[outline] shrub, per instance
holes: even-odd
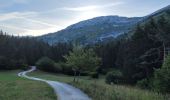
[[[162,68],[159,69],[155,71],[154,79],[153,82],[153,86],[155,90],[160,92],[164,93],[168,92],[166,93],[170,93],[170,54],[165,60],[163,65]]]
[[[89,71],[83,71],[82,73],[81,71],[81,76],[88,76],[90,74]]]
[[[44,58],[39,59],[36,63],[37,68],[44,71],[53,72],[58,72],[58,70],[56,69],[60,69],[56,67],[56,63],[51,59],[47,57],[42,57]]]
[[[58,72],[62,72],[62,68],[59,64],[55,63],[55,71]]]
[[[109,84],[114,83],[115,84],[123,82],[122,81],[122,73],[120,71],[116,70],[115,70],[111,72],[109,72],[107,73],[105,81],[108,85]]]
[[[26,70],[30,67],[26,64],[22,64],[20,68],[20,69],[25,70]]]
[[[150,83],[147,79],[143,79],[137,82],[137,86],[143,89],[148,89],[149,87],[149,83]]]
[[[109,73],[110,69],[103,69],[105,68],[101,69],[100,74],[106,75],[107,73],[108,71]]]
[[[19,68],[23,70],[27,70],[29,68],[27,63],[23,60],[18,60],[17,65],[18,67],[19,65]]]
[[[90,75],[91,78],[99,78],[99,74],[96,72],[91,72]]]
[[[72,69],[72,67],[67,64],[63,62],[58,62],[57,65],[60,66],[62,73],[69,75],[74,75],[74,73]]]

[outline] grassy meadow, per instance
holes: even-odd
[[[170,100],[169,97],[169,95],[163,95],[152,91],[144,90],[140,89],[136,87],[120,85],[111,85],[105,84],[104,77],[105,76],[102,76],[98,79],[95,80],[88,77],[82,76],[80,77],[80,81],[77,83],[73,83],[73,77],[65,75],[57,74],[53,74],[45,72],[37,71],[32,73],[31,73],[28,75],[39,77],[46,79],[59,81],[64,82],[71,84],[76,87],[79,88],[89,95],[94,100]]]
[[[46,83],[38,82],[39,81],[34,81],[18,77],[17,74],[20,71],[0,71],[0,100],[56,100],[57,97],[56,96],[53,91],[53,89],[49,87]]]

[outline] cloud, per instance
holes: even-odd
[[[37,12],[12,12],[10,13],[6,13],[0,14],[0,28],[9,33],[16,35],[32,35],[36,36],[42,34],[48,33],[50,32],[54,32],[62,28],[58,26],[57,25],[46,22],[41,20],[36,20],[39,19],[41,15]]]
[[[20,18],[30,21],[34,23],[38,23],[42,25],[45,25],[51,27],[59,27],[56,25],[45,22],[41,21],[28,18],[22,17],[17,17]]]
[[[29,35],[27,34],[23,34],[23,33],[31,31],[32,30],[27,29],[14,26],[5,24],[6,25],[0,25],[0,26],[3,30],[3,31],[7,32],[7,34],[20,35]]]
[[[9,13],[1,13],[0,16],[0,21],[10,20],[16,18],[23,16],[23,17],[26,16],[24,17],[28,16],[32,16],[32,15],[37,13],[32,12],[26,12],[22,13],[18,12],[11,12]]]
[[[43,34],[41,33],[45,33],[56,32],[56,28],[52,28],[50,27],[42,29],[35,29],[37,30],[33,29],[30,29],[22,28],[14,26],[8,25],[4,25],[2,26],[0,25],[1,28],[3,28],[3,31],[7,32],[7,34],[19,35],[20,36],[27,36],[27,35],[31,36],[29,35],[34,36],[38,36]]]
[[[1,27],[11,28],[16,30],[25,31],[31,31],[28,29],[20,28],[15,26],[7,25]]]
[[[59,8],[63,10],[74,11],[85,11],[97,9],[102,9],[116,6],[123,4],[125,2],[114,2],[116,3],[102,5],[95,5],[80,7],[67,7]]]
[[[33,12],[27,12],[23,13],[17,12],[11,12],[13,13],[0,14],[0,21],[3,21],[17,19],[21,19],[29,21],[33,23],[36,23],[50,27],[58,27],[56,25],[52,24],[42,21],[29,18],[27,18],[31,16],[35,16],[39,13]]]

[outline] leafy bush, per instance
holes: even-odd
[[[23,70],[27,70],[29,67],[28,68],[29,65],[23,60],[18,60],[17,65],[18,67],[19,65],[19,68]]]
[[[101,71],[98,73],[105,75],[109,72],[110,72],[111,69],[107,68],[105,68],[107,69],[103,68],[99,70]]]
[[[90,75],[91,78],[99,78],[99,74],[96,72],[91,72]]]
[[[90,74],[89,71],[83,71],[82,73],[81,71],[81,76],[88,76]]]
[[[62,69],[58,66],[57,65],[52,59],[51,59],[47,57],[42,57],[44,58],[39,59],[36,64],[37,68],[44,71],[53,72],[58,72]]]
[[[149,87],[149,83],[150,83],[147,79],[143,79],[137,82],[137,86],[143,89],[148,89]]]
[[[154,78],[154,82],[153,83],[154,89],[160,92],[167,93],[165,92],[170,93],[170,54],[165,60],[163,65],[162,68],[161,68],[157,70],[156,70]]]
[[[115,84],[123,82],[122,81],[122,73],[120,71],[116,70],[115,70],[111,72],[109,72],[107,73],[105,82],[109,84],[114,83]]]
[[[58,72],[62,72],[62,68],[59,64],[55,63],[55,71]]]
[[[74,75],[74,73],[72,69],[72,67],[67,64],[63,62],[58,62],[57,65],[61,67],[62,74],[63,73],[69,75]]]

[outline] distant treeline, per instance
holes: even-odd
[[[62,61],[63,59],[63,55],[67,54],[70,50],[71,50],[72,46],[71,44],[63,43],[59,43],[55,45],[51,46],[48,44],[41,41],[38,41],[36,38],[32,37],[19,37],[7,35],[1,31],[0,34],[0,69],[4,69],[8,70],[11,69],[17,69],[23,67],[25,67],[29,65],[34,65],[36,61],[42,57],[46,56],[50,58],[55,60],[56,61]]]

